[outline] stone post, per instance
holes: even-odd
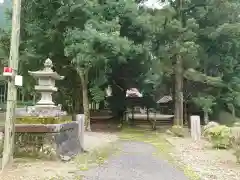
[[[85,117],[84,119],[84,114],[77,114],[76,116],[76,120],[78,123],[79,128],[78,133],[80,144],[81,147],[83,151],[85,150],[84,147],[84,134],[85,128],[84,123]]]
[[[201,136],[201,130],[200,117],[198,116],[192,116],[190,117],[191,119],[191,136],[194,141],[200,140]]]

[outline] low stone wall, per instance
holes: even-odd
[[[83,136],[83,132],[81,135],[80,131],[81,128],[78,122],[69,122],[71,123],[59,124],[45,124],[47,125],[41,124],[17,124],[15,131],[15,150],[14,152],[15,156],[23,156],[44,158],[53,159],[60,158],[64,160],[70,159],[74,156],[79,153],[83,150],[80,140],[80,136]],[[0,131],[4,133],[4,127],[0,127]]]

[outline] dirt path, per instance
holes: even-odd
[[[155,147],[149,144],[141,142],[136,142],[124,141],[120,143],[121,147],[121,152],[111,157],[107,162],[100,166],[89,170],[85,172],[79,172],[79,174],[84,176],[83,180],[126,180],[124,179],[131,180],[151,180],[149,179],[158,180],[188,180],[188,178],[180,171],[170,165],[167,161],[163,160],[153,154],[157,151]]]

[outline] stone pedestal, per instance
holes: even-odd
[[[17,124],[15,131],[15,156],[26,156],[43,158],[50,159],[59,159],[68,160],[79,153],[83,151],[83,148],[80,141],[79,137],[83,137],[81,123],[75,122],[60,124],[46,124],[48,125],[40,124],[33,125],[27,124]],[[4,127],[0,127],[0,132],[4,132]]]

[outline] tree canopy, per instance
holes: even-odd
[[[133,87],[139,89],[147,96],[172,95],[175,103],[175,124],[183,125],[183,102],[193,103],[205,112],[215,114],[221,110],[230,111],[235,117],[240,112],[236,111],[240,105],[239,43],[240,37],[240,21],[239,16],[240,2],[235,0],[227,0],[223,1],[215,0],[159,1],[157,6],[148,7],[145,1],[140,2],[131,0],[127,1],[105,0],[73,1],[74,0],[55,1],[51,0],[31,1],[23,0],[22,5],[21,30],[20,61],[20,72],[25,78],[23,91],[27,94],[33,92],[33,81],[26,71],[39,69],[42,65],[43,61],[48,57],[52,59],[56,71],[67,78],[58,84],[60,90],[56,96],[56,101],[71,113],[76,113],[84,109],[85,114],[89,113],[88,104],[93,101],[97,103],[104,101],[110,103],[113,112],[117,113],[125,111],[125,96],[126,90]],[[1,65],[7,59],[9,48],[9,37],[10,33],[6,30],[2,30],[0,35],[0,53]],[[105,98],[105,88],[111,85],[114,94],[109,100]]]

